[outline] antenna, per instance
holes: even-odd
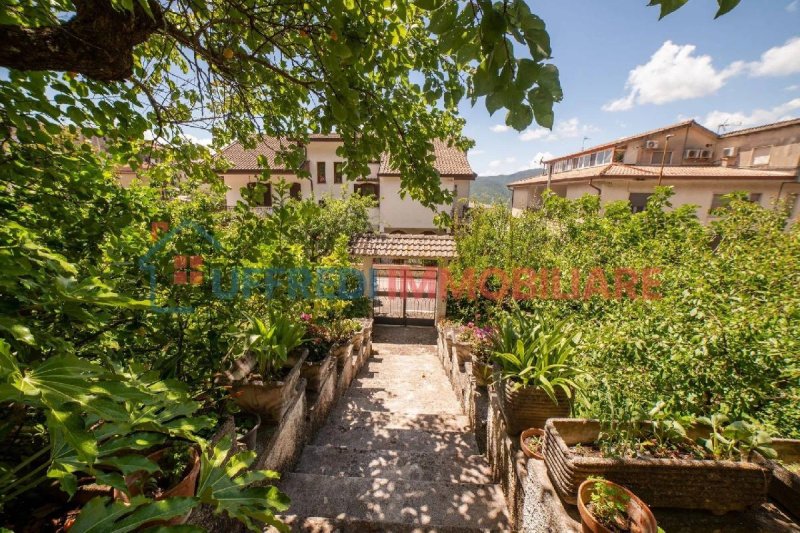
[[[582,141],[582,145],[581,150],[582,152],[585,148],[585,141],[590,139],[589,137],[585,136],[584,136]]]
[[[734,123],[730,122],[730,119],[726,119],[725,121],[719,124],[717,130],[717,134],[723,133],[722,132],[722,131],[731,127],[741,126],[743,123],[740,121]]]

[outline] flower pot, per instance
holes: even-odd
[[[540,460],[544,460],[543,453],[545,431],[540,428],[530,428],[523,431],[520,435],[520,445],[522,450],[526,457]],[[525,440],[530,437],[538,437],[542,440],[539,449],[535,451],[530,449]]]
[[[261,423],[261,417],[257,414],[253,414],[243,413],[244,416],[252,416],[255,420],[255,424],[244,436],[238,439],[238,443],[243,446],[248,450],[255,451],[257,447],[258,437],[258,433]]]
[[[306,379],[306,391],[319,392],[325,381],[332,371],[334,367],[336,360],[331,353],[321,361],[315,362],[304,361],[301,366],[301,377]]]
[[[353,353],[357,353],[360,351],[363,341],[364,337],[364,333],[363,328],[362,330],[355,332],[351,338],[351,342],[353,346]]]
[[[472,346],[473,345],[455,340],[452,343],[452,351],[453,355],[457,358],[459,365],[462,366],[471,360]]]
[[[251,381],[246,378],[231,385],[231,396],[240,408],[251,413],[260,415],[264,420],[279,421],[283,415],[290,399],[293,397],[296,386],[300,378],[301,367],[307,356],[307,350],[304,350],[296,365],[280,380],[263,382]]]
[[[540,388],[534,387],[516,387],[512,381],[504,380],[499,388],[499,396],[501,409],[509,435],[516,435],[528,428],[543,428],[548,418],[562,418],[570,415],[570,400],[561,388],[556,389],[557,404]]]
[[[591,481],[587,480],[580,485],[578,493],[578,506],[583,533],[611,533],[611,531],[595,518],[590,509],[591,496],[596,483],[605,483],[626,494],[629,499],[626,506],[626,512],[630,521],[630,532],[635,533],[657,533],[658,529],[655,517],[647,505],[628,489],[609,481]]]
[[[800,518],[800,475],[789,470],[782,464],[800,463],[800,440],[784,439],[772,439],[772,447],[778,455],[777,461],[765,458],[758,453],[754,454],[753,460],[771,471],[771,481],[769,485],[769,496],[782,504],[784,508],[795,516]]]
[[[473,356],[472,367],[472,374],[478,387],[486,387],[491,381],[492,371],[492,367],[485,363],[475,360]]]
[[[339,345],[334,346],[331,350],[331,354],[335,358],[338,372],[341,373],[342,370],[349,361],[352,354],[354,346],[350,341],[345,344]]]
[[[569,448],[579,443],[586,445],[596,442],[602,427],[597,420],[575,419],[549,419],[545,427],[545,439],[544,456],[549,475],[556,490],[564,500],[576,504],[578,487],[590,476],[600,476],[631,489],[652,507],[710,510],[716,514],[744,510],[765,501],[770,473],[760,466],[749,462],[692,459],[630,458],[610,458],[578,455]]]

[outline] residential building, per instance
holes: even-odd
[[[642,210],[657,184],[673,186],[675,194],[672,200],[673,207],[689,204],[697,205],[697,217],[705,223],[713,218],[714,209],[724,204],[724,196],[734,191],[748,191],[751,199],[765,207],[772,207],[779,198],[790,202],[795,221],[799,215],[798,197],[800,193],[800,118],[722,134],[718,134],[691,120],[620,139],[545,161],[545,174],[507,184],[512,191],[512,208],[515,212],[540,206],[542,193],[547,189],[562,197],[577,198],[587,194],[600,195],[602,204],[627,199],[634,211]]]
[[[238,142],[228,146],[221,153],[233,166],[222,175],[227,188],[226,201],[228,207],[233,207],[242,199],[241,190],[249,186],[254,186],[261,170],[258,160],[262,155],[270,165],[273,182],[283,179],[291,186],[290,194],[299,198],[312,198],[320,200],[331,197],[338,198],[345,194],[357,192],[374,196],[379,204],[371,213],[374,228],[386,233],[440,233],[434,222],[435,212],[409,197],[400,198],[401,174],[392,169],[386,156],[369,165],[370,173],[353,180],[342,175],[342,159],[336,152],[343,143],[339,135],[334,134],[322,135],[311,135],[306,151],[306,166],[311,178],[299,178],[295,170],[284,168],[276,161],[276,156],[282,147],[280,139],[270,138],[264,139],[253,149],[245,149]],[[434,165],[440,176],[442,188],[453,193],[455,199],[452,205],[438,205],[436,211],[453,213],[453,209],[461,209],[469,197],[470,185],[476,176],[469,164],[466,153],[441,141],[435,141],[434,146],[435,161]],[[265,195],[265,210],[271,205],[269,195]]]

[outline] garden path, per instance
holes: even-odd
[[[297,531],[332,532],[367,531],[416,532],[508,531],[507,509],[500,487],[493,483],[488,462],[478,451],[476,441],[436,354],[436,334],[433,328],[374,327],[373,354],[342,398],[313,442],[306,447],[294,471],[283,476],[280,487],[291,499],[291,516],[282,517]]]

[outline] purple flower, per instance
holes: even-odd
[[[312,319],[312,315],[311,315],[307,313],[301,313],[300,317],[302,321],[308,322]]]

